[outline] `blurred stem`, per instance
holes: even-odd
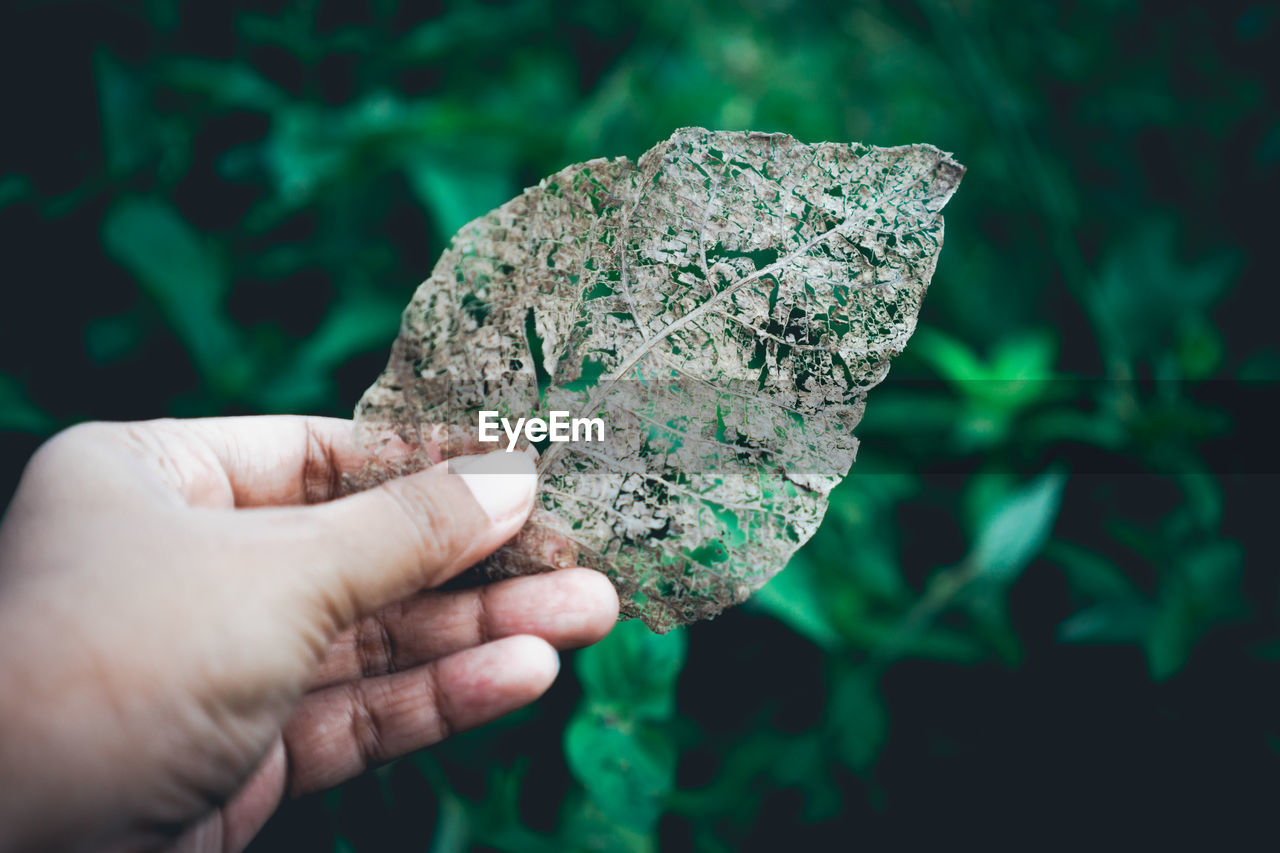
[[[897,660],[915,637],[927,629],[938,615],[952,604],[955,600],[978,576],[977,564],[967,559],[957,566],[940,572],[930,579],[924,593],[913,605],[891,636],[870,652],[866,665],[876,679],[886,668]]]

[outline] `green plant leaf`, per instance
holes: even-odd
[[[1065,474],[1050,471],[1044,474],[1023,488],[1011,494],[997,505],[982,523],[976,542],[966,561],[977,577],[1001,583],[1009,583],[1016,579],[1047,541],[1056,520],[1066,478]]]
[[[587,702],[577,710],[567,725],[564,735],[565,758],[572,773],[607,817],[628,829],[646,832],[656,823],[674,786],[677,751],[674,744],[664,729],[642,721],[624,719],[609,708],[600,708]]]
[[[753,603],[823,649],[832,649],[838,646],[841,640],[840,632],[833,626],[826,612],[826,605],[815,565],[802,551],[793,557],[786,570],[778,574],[757,593]]]
[[[1020,663],[1024,654],[1021,640],[1011,621],[1007,593],[1000,584],[974,584],[966,588],[958,598],[972,622],[972,630],[988,648],[992,650],[1006,666],[1013,667]]]
[[[140,286],[156,303],[202,375],[216,388],[227,390],[241,386],[246,378],[246,363],[237,331],[225,312],[222,304],[229,284],[218,255],[165,201],[136,197],[123,200],[108,211],[103,226],[103,244],[110,255],[134,275]]]
[[[30,400],[23,388],[16,378],[5,374],[0,374],[0,431],[10,431],[43,435],[48,435],[56,429],[56,421]]]
[[[562,841],[560,848],[576,851],[606,851],[610,853],[651,853],[658,848],[650,827],[639,830],[609,817],[590,794],[584,791],[571,790],[567,795],[563,808],[564,820],[559,836]]]
[[[912,354],[928,363],[939,376],[963,389],[963,383],[983,381],[989,378],[988,369],[977,354],[962,341],[937,329],[925,327],[916,331],[911,347]]]
[[[669,718],[674,710],[674,687],[685,658],[687,640],[682,630],[660,636],[654,634],[635,622],[625,622],[617,625],[604,640],[580,652],[576,660],[576,670],[586,695],[602,705],[607,704],[636,719],[661,720]]]
[[[26,176],[17,174],[0,175],[0,209],[23,200],[31,193],[30,181]]]
[[[1165,681],[1184,667],[1201,632],[1192,603],[1182,588],[1175,586],[1166,586],[1157,601],[1144,644],[1150,675],[1154,681]]]
[[[396,303],[366,292],[338,300],[328,311],[317,329],[294,352],[288,364],[255,388],[255,398],[264,410],[281,412],[313,410],[334,391],[333,373],[336,368],[356,355],[374,351],[380,347],[389,331],[397,328],[399,312]]]
[[[493,162],[460,162],[455,158],[444,155],[423,154],[409,160],[407,166],[411,183],[417,196],[432,213],[443,236],[447,237],[461,228],[468,222],[500,204],[510,195],[514,182],[508,170]]]
[[[1093,644],[1117,644],[1142,643],[1151,629],[1155,612],[1155,608],[1149,600],[1135,598],[1119,598],[1104,601],[1081,610],[1059,624],[1057,635],[1059,640],[1066,643]]]
[[[256,110],[266,113],[271,113],[284,107],[289,102],[284,92],[249,66],[241,64],[215,62],[201,59],[184,58],[175,62],[164,70],[164,80],[174,87],[211,98],[227,106]]]
[[[866,773],[874,766],[887,738],[889,723],[889,717],[872,671],[866,668],[837,667],[832,677],[831,695],[827,705],[827,719],[833,733],[836,751],[841,760],[857,772]]]
[[[101,47],[93,56],[94,74],[102,116],[103,143],[108,170],[116,174],[126,174],[139,166],[146,157],[152,123],[141,86],[113,55]]]
[[[1047,558],[1061,566],[1072,589],[1085,596],[1100,601],[1136,598],[1140,597],[1140,591],[1130,578],[1111,561],[1097,552],[1078,544],[1055,539],[1047,545],[1045,551]]]
[[[657,636],[638,622],[625,622],[617,625],[605,639],[577,654],[576,669],[584,694],[564,733],[565,756],[571,771],[606,817],[621,824],[629,833],[647,833],[656,821],[674,784],[677,749],[665,725],[675,712],[675,683],[684,661],[686,639],[683,630]]]
[[[1108,350],[1124,360],[1155,357],[1184,333],[1196,335],[1213,303],[1218,299],[1239,267],[1239,257],[1232,253],[1221,253],[1194,263],[1185,262],[1179,255],[1179,238],[1175,222],[1169,219],[1151,219],[1142,223],[1105,256],[1094,287],[1087,293]],[[1193,356],[1190,365],[1194,368],[1201,366]]]

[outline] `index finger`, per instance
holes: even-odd
[[[325,502],[344,494],[343,477],[358,473],[374,455],[356,444],[353,421],[336,418],[282,415],[211,418],[179,422],[212,453],[226,478],[236,507],[296,505]],[[412,450],[399,439],[393,439],[382,451],[381,458],[389,461],[408,456]],[[440,461],[438,449],[432,444],[415,449],[423,456],[422,467]]]
[[[443,462],[447,446],[451,454],[483,452],[489,450],[472,435],[452,433],[441,425],[423,432],[421,444],[410,445],[388,431],[381,431],[382,446],[376,451],[361,446],[356,439],[354,421],[336,418],[282,415],[211,418],[172,422],[190,430],[215,455],[237,507],[274,506],[323,503],[346,494],[345,477],[360,474],[373,458],[393,468],[386,474],[400,476]],[[365,478],[364,488],[388,477]]]

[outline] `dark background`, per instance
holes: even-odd
[[[1072,3],[645,0],[641,2],[91,2],[15,0],[0,10],[0,226],[5,300],[0,311],[0,487],[7,499],[26,458],[43,437],[78,420],[278,412],[345,415],[384,364],[400,311],[455,229],[571,161],[642,152],[681,125],[789,132],[806,141],[934,142],[970,168],[947,213],[947,243],[912,346],[869,400],[860,457],[817,536],[753,603],[661,639],[628,622],[597,648],[571,658],[548,698],[504,721],[285,809],[258,841],[258,850],[776,849],[783,844],[900,849],[931,843],[1149,848],[1159,844],[1275,849],[1280,831],[1271,817],[1280,791],[1280,649],[1274,384],[1280,373],[1273,252],[1280,167],[1277,7],[1263,3]]]

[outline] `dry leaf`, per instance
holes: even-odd
[[[948,155],[926,144],[883,149],[856,144],[803,144],[787,135],[687,129],[632,161],[599,159],[568,167],[461,230],[408,305],[388,367],[356,407],[360,439],[377,448],[394,435],[418,450],[407,461],[372,466],[354,485],[360,487],[466,449],[474,451],[479,411],[491,409],[512,420],[559,410],[605,421],[605,441],[549,444],[541,454],[539,504],[525,530],[485,564],[497,576],[574,565],[587,565],[608,574],[619,591],[625,615],[639,617],[657,631],[711,616],[745,599],[779,570],[820,524],[829,492],[849,470],[858,444],[851,431],[862,415],[865,391],[880,382],[911,334],[944,237],[941,211],[965,170]]]

